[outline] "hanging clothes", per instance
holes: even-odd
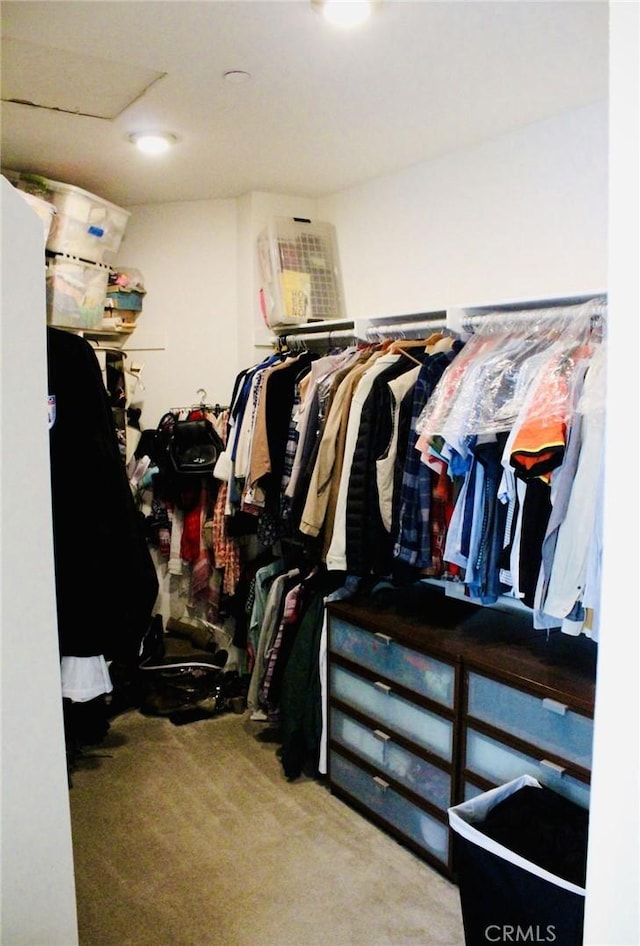
[[[370,388],[363,401],[356,440],[350,468],[346,499],[345,522],[345,551],[346,569],[349,574],[364,577],[372,572],[384,575],[390,571],[392,552],[390,538],[381,519],[376,470],[377,461],[387,448],[391,434],[391,394],[388,383],[410,371],[414,363],[400,356],[391,356],[397,360],[380,370],[374,370]],[[384,357],[377,364],[378,369],[385,363]],[[360,384],[355,396],[359,396]]]
[[[435,354],[428,357],[419,371],[413,394],[411,425],[405,455],[400,490],[397,496],[397,525],[394,531],[395,544],[393,554],[398,561],[419,570],[428,568],[431,563],[430,509],[431,505],[431,475],[427,464],[422,462],[418,442],[418,421],[444,373],[452,364],[458,366],[460,345],[448,352]]]
[[[559,527],[546,594],[542,596],[541,607],[544,613],[565,618],[572,613],[577,602],[590,609],[599,601],[600,573],[604,439],[605,427],[606,347],[603,343],[596,353],[586,373],[577,411],[581,419],[581,447],[575,470],[575,475],[563,518]],[[579,633],[581,626],[563,625],[563,629],[568,633]],[[581,613],[581,625],[586,617]]]
[[[569,492],[580,487],[566,472],[567,446],[576,417],[575,404],[585,372],[600,349],[600,336],[591,330],[593,309],[590,305],[531,315],[531,320],[506,315],[491,322],[466,343],[463,354],[446,370],[416,422],[417,448],[425,465],[448,464],[452,478],[462,470],[465,478],[454,507],[445,544],[444,559],[464,569],[462,576],[470,596],[489,604],[506,592],[536,610],[536,622],[543,626],[558,626],[567,620],[575,627],[579,595],[574,587],[570,604],[552,598],[555,614],[542,610],[543,589],[549,589],[550,570],[556,566],[557,530],[564,516],[553,507],[559,495],[566,508]],[[577,425],[568,462],[574,463],[583,436]],[[593,535],[594,511],[590,500],[588,524],[582,528]],[[571,542],[564,543],[560,558],[570,555]],[[556,484],[564,483],[562,494]]]
[[[239,472],[247,476],[234,478],[233,463],[220,473],[234,495],[225,527],[243,512],[257,520],[256,534],[263,546],[292,565],[299,565],[298,552],[305,550],[309,562],[323,565],[333,584],[328,597],[352,597],[364,582],[386,579],[399,584],[422,577],[460,582],[473,600],[490,605],[504,595],[513,596],[532,609],[543,626],[558,626],[558,618],[543,610],[550,576],[541,584],[542,564],[553,566],[561,517],[553,515],[559,487],[568,457],[583,444],[575,411],[579,383],[597,348],[587,306],[577,320],[572,306],[563,312],[497,314],[465,341],[433,333],[429,338],[326,355],[282,351],[241,374],[233,388],[245,406],[234,414],[240,426]],[[273,661],[286,631],[277,627],[268,652]]]
[[[325,537],[322,558],[324,562],[333,531],[333,527],[344,454],[352,398],[358,383],[368,366],[381,353],[364,350],[356,356],[353,367],[343,369],[336,374],[334,391],[321,436],[300,522],[300,533],[316,538],[324,530]]]
[[[324,600],[322,590],[315,587],[315,580],[312,576],[307,581],[306,593],[308,598],[283,674],[280,698],[281,758],[284,773],[288,780],[294,780],[304,773],[315,778],[320,770],[323,723],[323,695],[320,662],[324,609]]]
[[[263,614],[256,648],[255,659],[250,681],[247,698],[247,707],[255,713],[259,712],[260,718],[267,718],[260,704],[259,696],[260,686],[266,666],[265,662],[268,658],[268,652],[277,634],[281,619],[286,595],[294,585],[300,574],[299,568],[294,568],[284,572],[276,574],[270,583]]]
[[[347,571],[347,501],[352,462],[356,448],[364,404],[373,386],[375,378],[387,368],[397,364],[401,357],[400,355],[382,353],[374,360],[369,361],[355,388],[351,401],[345,440],[344,456],[336,504],[336,509],[330,545],[326,557],[327,568],[332,571]]]

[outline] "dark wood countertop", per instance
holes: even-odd
[[[345,620],[372,632],[387,635],[399,643],[450,662],[463,661],[468,667],[541,696],[546,695],[591,716],[594,708],[597,644],[583,635],[572,637],[556,630],[550,632],[533,629],[532,614],[525,611],[510,612],[481,606],[445,595],[443,589],[424,584],[419,584],[328,604],[329,615]]]

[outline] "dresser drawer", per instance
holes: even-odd
[[[449,836],[447,825],[421,810],[395,791],[380,777],[372,777],[335,751],[330,754],[330,773],[331,783],[342,790],[404,836],[435,857],[446,866],[448,861]]]
[[[468,678],[468,714],[514,736],[526,741],[540,748],[542,752],[550,752],[589,770],[591,769],[593,728],[592,720],[573,711],[557,701],[540,698],[487,678],[475,672],[470,672]]]
[[[395,642],[391,636],[363,630],[339,618],[331,617],[330,650],[397,683],[410,690],[450,708],[454,706],[455,676],[455,667],[420,653]]]
[[[464,801],[468,801],[477,796],[483,793],[486,790],[482,788],[469,779],[465,779],[462,796]]]
[[[339,710],[333,709],[331,713],[330,730],[331,738],[363,759],[375,765],[383,776],[387,775],[405,787],[444,811],[451,805],[451,775],[437,766],[417,756],[395,742],[390,735],[381,730],[371,730]]]
[[[542,783],[585,808],[589,807],[589,785],[564,773],[555,766],[529,756],[499,742],[469,727],[466,736],[466,754],[465,767],[467,771],[483,777],[497,786],[527,773]]]
[[[453,723],[432,712],[420,707],[397,695],[388,685],[363,679],[335,664],[330,667],[330,694],[348,706],[369,716],[384,728],[389,727],[392,733],[401,735],[448,762],[452,760],[453,732]]]

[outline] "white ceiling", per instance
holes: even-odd
[[[1,7],[3,43],[1,149],[2,167],[35,172],[84,188],[121,205],[237,196],[255,190],[314,197],[322,196],[577,107],[606,99],[608,92],[608,4],[602,0],[385,0],[365,27],[350,32],[330,27],[302,0],[3,0]],[[141,156],[128,141],[129,132],[160,128],[178,135],[178,142],[167,158]],[[230,85],[222,76],[231,69],[250,72],[250,82]]]

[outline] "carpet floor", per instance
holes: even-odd
[[[74,769],[70,794],[80,946],[464,946],[458,888],[336,798],[320,781],[305,777],[287,782],[267,725],[231,713],[177,727],[165,718],[145,716],[131,709],[114,718],[104,742],[84,750]]]

